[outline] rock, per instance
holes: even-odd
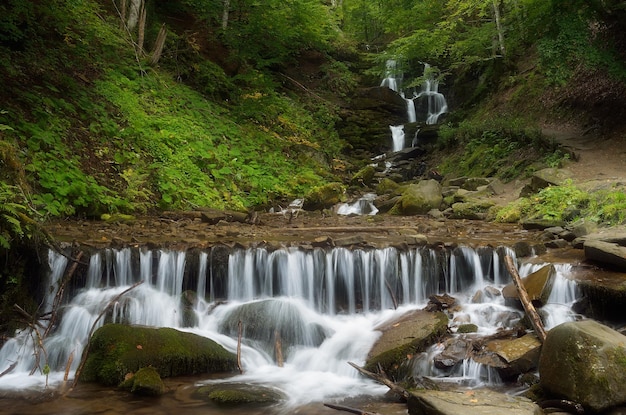
[[[626,247],[610,242],[598,240],[589,240],[584,243],[584,253],[586,258],[595,261],[612,266],[622,271],[626,271]]]
[[[475,324],[470,324],[463,324],[457,327],[457,333],[463,334],[464,333],[474,333],[478,332],[478,326]]]
[[[509,395],[489,390],[470,390],[448,391],[421,390],[411,392],[407,402],[409,415],[457,415],[461,414],[474,415],[498,415],[502,414],[513,415],[543,415],[541,408],[528,399],[523,397]]]
[[[564,239],[558,238],[560,239],[556,239],[549,241],[548,241],[544,244],[547,248],[558,249],[567,247],[570,245],[569,242]]]
[[[568,179],[572,177],[572,173],[565,169],[551,168],[547,168],[535,172],[531,178],[529,186],[533,194],[540,190],[549,186],[558,186],[563,184]]]
[[[374,167],[369,165],[360,170],[351,178],[350,183],[351,185],[368,186],[372,184],[376,171]]]
[[[468,357],[472,346],[471,342],[461,337],[453,337],[445,341],[444,346],[444,350],[433,358],[434,366],[440,369],[449,369]]]
[[[626,308],[626,273],[614,273],[606,275],[602,278],[596,278],[592,277],[587,279],[578,281],[578,286],[583,295],[581,301],[583,304],[577,303],[578,307],[583,306],[579,311],[589,317],[602,320],[619,322],[623,322],[624,318],[623,312]]]
[[[120,386],[120,388],[128,390],[135,395],[146,396],[161,396],[165,391],[165,386],[156,369],[152,367],[145,367],[140,369],[133,375],[124,381]]]
[[[490,208],[496,205],[490,201],[474,201],[472,202],[455,203],[451,206],[452,208],[452,213],[450,217],[454,219],[481,220],[485,219]]]
[[[261,385],[245,383],[217,383],[217,384],[202,386],[196,389],[193,394],[194,398],[205,400],[219,405],[228,406],[255,405],[255,407],[259,405],[270,405],[278,403],[286,398],[282,393],[275,389]]]
[[[530,299],[535,307],[541,307],[546,304],[552,290],[556,275],[556,271],[553,265],[546,265],[537,271],[523,278],[522,282],[527,292]],[[502,294],[505,300],[506,305],[522,309],[516,286],[512,282],[502,289]]]
[[[557,227],[557,226],[562,227],[566,226],[566,222],[564,221],[552,219],[526,219],[521,221],[522,227],[527,230],[543,230],[548,228]]]
[[[275,298],[242,304],[228,312],[224,317],[218,329],[222,333],[226,334],[234,338],[238,337],[239,321],[243,322],[243,338],[256,341],[256,347],[265,351],[271,356],[276,356],[275,348],[276,344],[275,332],[279,331],[285,360],[288,356],[291,348],[295,346],[312,346],[317,347],[326,339],[327,334],[322,326],[314,323],[308,323],[304,317],[300,308],[290,302]]]
[[[582,404],[586,410],[596,413],[618,405],[626,405],[626,337],[618,332],[593,320],[564,323],[550,330],[543,345],[539,363],[540,383],[543,389],[549,393]]]
[[[489,184],[487,185],[487,189],[494,195],[500,195],[505,193],[505,187],[503,183],[498,179],[496,178],[491,180]]]
[[[522,373],[527,372],[537,367],[539,360],[542,344],[534,334],[527,334],[519,338],[511,339],[495,340],[487,344],[487,349],[494,352],[504,360],[509,366],[505,374],[501,370],[501,375],[505,378],[510,378]]]
[[[446,293],[440,295],[432,295],[429,297],[429,301],[425,309],[425,310],[430,312],[435,311],[441,311],[446,310],[450,308],[456,304],[456,299]]]
[[[440,312],[432,313],[424,311],[416,310],[403,315],[398,319],[388,323],[378,329],[383,332],[370,351],[366,362],[365,369],[375,372],[379,370],[378,365],[393,379],[401,379],[399,367],[413,355],[423,351],[447,332],[448,319],[445,314]]]
[[[412,215],[425,214],[434,208],[439,208],[443,200],[441,192],[441,186],[436,180],[423,180],[416,184],[410,184],[405,190],[400,198],[389,213],[400,215]]]
[[[376,191],[377,195],[388,195],[399,196],[401,193],[397,191],[402,187],[399,184],[392,180],[387,178],[383,178],[376,187]]]
[[[190,333],[183,332],[169,328],[154,328],[114,324],[107,324],[97,330],[93,335],[84,369],[81,374],[81,380],[111,386],[120,384],[128,373],[134,373],[143,367],[152,366],[161,377],[179,376],[212,373],[230,372],[236,370],[237,366],[236,356],[212,340]]]
[[[345,187],[340,183],[335,182],[313,188],[305,197],[303,207],[307,210],[319,210],[328,209],[337,204],[346,200],[345,191]]]

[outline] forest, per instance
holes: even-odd
[[[364,152],[368,131],[345,134],[346,113],[358,89],[379,84],[389,58],[400,63],[405,88],[415,88],[424,82],[423,62],[445,90],[452,108],[439,128],[438,151],[449,156],[436,166],[442,173],[499,175],[508,180],[527,174],[538,158],[546,165],[556,165],[568,155],[548,145],[540,154],[532,149],[542,143],[538,127],[548,117],[610,132],[623,126],[626,71],[626,4],[618,0],[490,0],[263,0],[44,0],[40,1],[6,0],[0,6],[0,98],[0,248],[6,250],[34,239],[48,238],[39,224],[65,218],[97,219],[108,214],[150,215],[160,211],[209,208],[243,210],[265,209],[304,195],[329,183],[345,183],[379,148]],[[501,159],[528,151],[532,160],[491,172],[471,161]]]

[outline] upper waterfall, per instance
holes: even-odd
[[[448,106],[444,95],[439,92],[439,80],[434,76],[434,72],[429,64],[425,63],[423,73],[423,82],[419,91],[415,90],[409,91],[411,96],[407,99],[407,94],[402,88],[403,73],[396,60],[391,59],[386,62],[385,70],[385,74],[380,86],[389,88],[396,92],[406,100],[406,113],[407,123],[422,122],[429,125],[437,124],[441,116],[448,111]],[[390,125],[390,129],[392,134],[392,151],[399,151],[406,147],[404,132],[404,125]],[[411,145],[416,144],[416,139],[413,139]]]

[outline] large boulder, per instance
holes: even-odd
[[[535,307],[540,307],[546,304],[551,293],[556,275],[556,271],[553,265],[547,265],[521,279],[523,284],[527,292],[530,299]],[[516,287],[512,282],[503,288],[502,293],[506,305],[516,307],[522,310],[522,307]]]
[[[622,246],[617,243],[606,241],[592,239],[585,242],[584,245],[584,253],[586,258],[598,262],[608,265],[621,271],[626,271],[626,246]]]
[[[304,209],[309,210],[318,210],[327,209],[337,204],[346,200],[345,189],[343,184],[334,182],[311,189],[304,198]]]
[[[549,393],[581,404],[588,410],[594,413],[626,403],[626,342],[626,337],[618,332],[593,320],[564,323],[550,330],[543,345],[539,363],[540,383],[543,389]]]
[[[210,402],[218,405],[231,407],[236,406],[252,406],[257,407],[277,404],[286,398],[284,394],[277,389],[261,385],[246,383],[232,383],[218,383],[199,387],[193,394],[195,398]]]
[[[408,360],[412,355],[421,352],[434,343],[446,333],[448,322],[447,316],[441,312],[428,312],[420,310],[416,310],[405,314],[398,319],[390,322],[379,328],[382,333],[380,337],[371,349],[366,362],[365,368],[374,372],[378,371],[379,366],[391,377],[397,379],[401,378],[400,366]]]
[[[280,336],[281,351],[287,356],[292,348],[298,346],[310,346],[317,347],[325,340],[328,334],[322,326],[308,321],[303,314],[303,310],[294,303],[280,299],[267,299],[240,305],[227,313],[218,327],[219,331],[232,337],[237,337],[239,330],[239,322],[242,322],[242,335],[245,341],[253,343],[255,347],[264,350],[271,356],[276,356],[276,334]]]
[[[155,328],[114,324],[107,324],[97,330],[92,337],[85,366],[81,374],[81,380],[110,386],[119,385],[128,374],[132,374],[145,367],[153,367],[161,377],[182,376],[209,373],[231,372],[237,369],[237,357],[212,340],[192,333],[188,333],[169,328]]]
[[[407,186],[400,198],[389,213],[400,215],[411,215],[426,214],[432,209],[439,209],[443,200],[441,184],[435,180],[424,180],[417,183]]]
[[[513,415],[543,415],[542,409],[527,398],[505,394],[488,390],[464,390],[450,391],[421,390],[412,392],[407,401],[409,415],[457,415],[461,414],[480,415],[498,415],[502,414]]]

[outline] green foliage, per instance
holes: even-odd
[[[438,143],[439,148],[451,150],[458,146],[459,150],[456,155],[448,158],[441,167],[441,173],[452,173],[460,175],[484,177],[496,176],[506,180],[523,175],[530,166],[534,164],[541,158],[553,165],[562,162],[567,156],[552,143],[544,138],[538,129],[525,127],[526,122],[520,119],[500,117],[484,121],[465,120],[456,127],[449,125],[442,126]]]
[[[560,8],[554,13],[550,31],[538,43],[538,49],[542,65],[549,82],[563,87],[571,77],[577,67],[581,65],[590,68],[600,68],[607,69],[610,74],[619,79],[626,80],[626,66],[617,52],[612,49],[611,42],[606,41],[606,28],[594,11],[585,5],[576,2],[574,6]]]
[[[576,187],[571,181],[559,186],[552,186],[545,188],[533,195],[525,198],[521,198],[496,212],[493,218],[499,222],[517,222],[523,218],[544,219],[571,222],[583,218],[610,226],[626,223],[626,193],[623,188],[605,189],[589,192]]]

